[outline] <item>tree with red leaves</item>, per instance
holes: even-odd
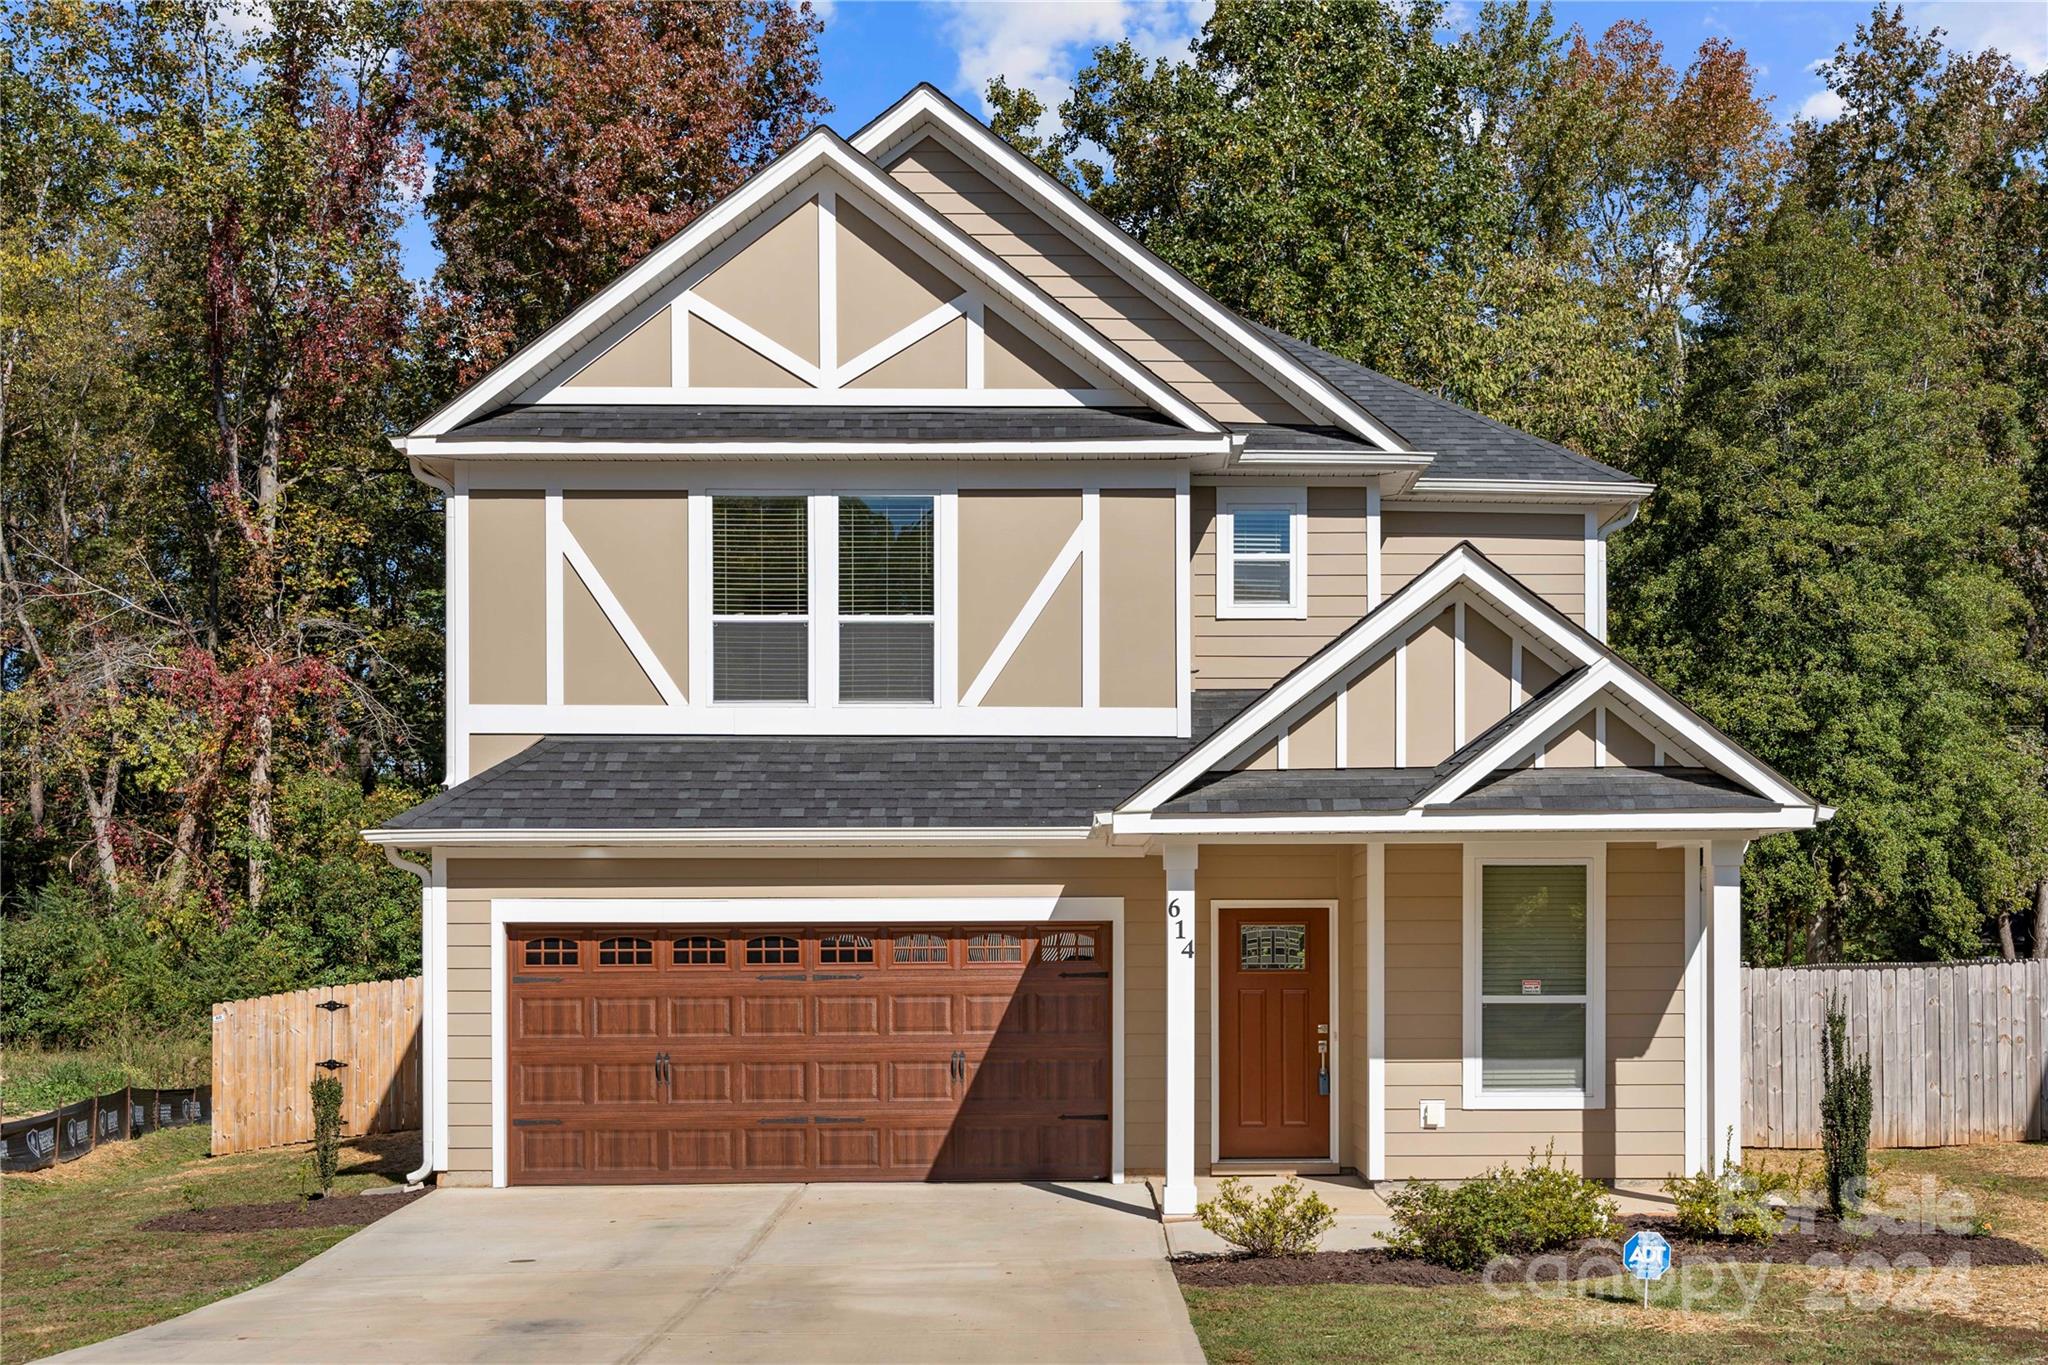
[[[442,259],[437,305],[459,381],[468,381],[532,338],[805,135],[828,106],[817,92],[819,21],[809,8],[768,0],[704,0],[686,5],[640,0],[598,5],[532,0],[460,0],[423,9],[408,48],[420,126],[434,141],[436,175],[427,203]]]

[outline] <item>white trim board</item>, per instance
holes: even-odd
[[[1122,897],[1010,896],[853,898],[823,895],[816,897],[730,898],[504,898],[491,901],[489,940],[492,957],[490,999],[492,1187],[508,1185],[507,1096],[509,1073],[506,1019],[508,929],[521,924],[605,925],[748,925],[799,922],[805,925],[861,924],[885,921],[893,924],[1106,922],[1111,926],[1112,952],[1110,1180],[1118,1185],[1124,1182],[1126,1139],[1125,993],[1126,921]]]
[[[1220,958],[1226,947],[1219,933],[1222,910],[1259,910],[1292,911],[1323,909],[1327,915],[1326,947],[1329,1019],[1329,1147],[1326,1159],[1334,1165],[1340,1161],[1342,1135],[1341,1050],[1342,1046],[1339,899],[1227,898],[1208,901],[1208,965],[1209,1155],[1211,1167],[1226,1161],[1268,1162],[1316,1158],[1271,1158],[1255,1156],[1223,1156],[1220,1152],[1220,1104],[1222,1061],[1220,1038]]]
[[[1101,253],[1103,258],[1181,322],[1192,327],[1282,391],[1385,451],[1404,452],[1404,444],[1362,407],[1329,385],[1247,322],[1228,311],[1131,239],[929,84],[921,84],[855,135],[852,145],[884,165],[919,134],[928,134],[990,175],[997,185]]]
[[[819,172],[819,188],[862,197],[905,226],[1039,329],[1190,431],[1217,435],[1223,428],[1111,343],[1027,282],[1007,264],[903,189],[831,130],[819,128],[538,338],[425,420],[412,435],[443,436],[472,417],[523,392],[669,284],[677,273],[742,231],[754,219]]]

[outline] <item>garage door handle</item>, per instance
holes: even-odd
[[[790,981],[803,982],[808,980],[807,974],[800,972],[794,973],[764,974],[757,974],[757,981]]]
[[[565,978],[558,975],[526,975],[522,974],[513,976],[513,984],[560,984]]]
[[[812,1122],[817,1125],[852,1124],[864,1124],[869,1120],[865,1117],[814,1116]]]
[[[810,1118],[800,1116],[798,1117],[766,1118],[757,1119],[757,1125],[764,1126],[781,1126],[804,1125],[810,1123]]]
[[[810,981],[855,981],[863,979],[864,973],[813,973],[810,977]]]

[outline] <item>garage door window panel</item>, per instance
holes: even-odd
[[[746,964],[750,966],[789,966],[800,965],[802,958],[800,941],[795,938],[782,935],[762,935],[747,939],[745,955]]]
[[[897,934],[893,940],[892,960],[898,965],[916,967],[943,967],[951,965],[952,943],[947,935],[920,931]]]
[[[524,946],[524,966],[575,967],[579,962],[579,945],[577,940],[550,936],[527,940]]]
[[[728,966],[728,949],[725,939],[720,936],[694,934],[679,937],[675,940],[672,959],[674,965],[680,968],[714,968]]]
[[[819,964],[824,965],[873,965],[876,960],[874,941],[870,936],[855,934],[831,934],[821,939],[819,946]]]
[[[653,967],[655,961],[653,943],[649,939],[632,936],[621,936],[603,939],[598,945],[597,962],[600,968],[637,967]]]

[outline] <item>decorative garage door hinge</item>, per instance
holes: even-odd
[[[1064,1113],[1059,1116],[1062,1121],[1108,1121],[1110,1116],[1106,1113],[1092,1113],[1084,1114]]]
[[[560,975],[514,975],[513,980],[514,984],[559,984],[565,979]]]
[[[514,1118],[511,1124],[516,1127],[559,1126],[564,1122],[561,1118]]]
[[[806,1117],[792,1117],[764,1118],[757,1119],[757,1125],[764,1126],[781,1126],[804,1125],[811,1121]]]
[[[812,1122],[817,1125],[850,1124],[864,1124],[868,1122],[867,1117],[814,1116]]]

